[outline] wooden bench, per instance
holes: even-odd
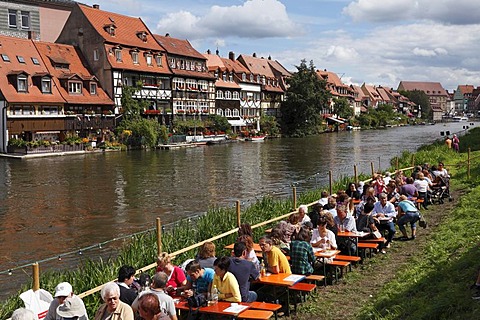
[[[337,255],[334,257],[334,261],[336,260],[343,261],[347,261],[351,263],[358,263],[362,261],[362,258],[357,256],[341,255]],[[351,272],[351,264],[350,267],[349,265]]]
[[[306,281],[308,283],[313,283],[317,285],[321,282],[324,282],[325,287],[326,285],[325,276],[321,275],[312,274],[308,276],[303,280]]]
[[[415,204],[416,202],[417,209],[420,209],[421,205],[424,201],[424,199],[416,199]]]
[[[358,249],[364,251],[362,252],[366,253],[367,248],[369,251],[369,257],[373,256],[372,255],[372,251],[378,249],[379,245],[378,243],[364,242],[359,242],[358,245]],[[363,255],[361,256],[366,256],[366,254],[361,254]]]
[[[247,309],[239,314],[236,318],[239,319],[250,319],[263,320],[267,320],[271,318],[274,314],[272,311],[263,310]]]
[[[339,269],[340,271],[340,277],[343,277],[344,272],[344,268],[348,267],[351,263],[347,261],[336,260],[332,260],[334,261],[326,262],[327,266],[333,267],[335,271],[335,281],[338,281],[339,277],[338,272]]]
[[[297,295],[299,294],[301,299],[300,300],[301,303],[303,301],[303,297],[305,297],[305,301],[307,295],[316,289],[316,285],[315,284],[305,283],[303,282],[299,282],[295,284],[289,287],[288,286],[289,291],[293,291],[294,295],[294,307],[295,313],[297,310]]]
[[[269,311],[273,312],[276,320],[278,315],[278,311],[282,308],[282,305],[280,304],[271,303],[261,302],[256,301],[254,302],[249,303],[250,308],[252,309],[256,309]]]
[[[359,242],[368,243],[385,243],[386,241],[387,240],[383,237],[377,239],[373,238],[375,239],[360,239]]]

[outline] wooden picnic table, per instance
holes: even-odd
[[[198,312],[208,314],[212,314],[222,316],[232,316],[236,317],[244,311],[250,308],[249,304],[245,304],[239,303],[235,304],[238,306],[232,308],[237,310],[230,311],[227,309],[232,307],[232,303],[224,301],[218,301],[217,303],[203,307],[198,308]],[[189,311],[190,309],[188,305],[186,300],[182,300],[175,304],[176,309],[185,311]]]
[[[358,257],[358,239],[361,238],[365,237],[369,235],[369,233],[360,231],[353,232],[349,231],[346,231],[342,232],[338,231],[337,234],[338,237],[343,237],[354,238],[355,240],[356,250],[356,254]]]
[[[340,250],[320,250],[317,248],[313,248],[314,250],[314,255],[318,258],[327,259],[335,257],[335,256],[341,252]],[[323,268],[324,284],[326,287],[327,283],[326,264],[324,260],[323,263]]]

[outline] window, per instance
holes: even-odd
[[[232,93],[230,91],[226,91],[225,94],[225,98],[227,99],[231,99],[232,97]]]
[[[25,60],[24,57],[20,56],[17,56],[17,59],[19,63],[25,64]]]
[[[30,13],[26,11],[21,11],[21,25],[22,29],[29,29],[30,27]]]
[[[121,49],[115,49],[115,53],[116,61],[118,62],[122,62],[122,53]]]
[[[232,82],[233,82],[233,73],[230,73],[229,76],[229,81]]]
[[[99,59],[99,51],[98,49],[94,49],[93,52],[93,57],[94,61],[98,61]]]
[[[33,64],[35,65],[39,65],[40,64],[38,59],[34,57],[31,58]]]
[[[246,81],[246,73],[242,73],[242,81]]]
[[[169,61],[169,66],[174,69],[175,69],[176,63],[175,64],[175,60],[174,58],[170,58]]]
[[[90,94],[92,95],[96,95],[97,93],[97,84],[95,83],[90,83]]]
[[[257,83],[260,83],[260,75],[257,75]]]
[[[154,65],[153,64],[152,60],[152,56],[151,54],[147,54],[146,57],[146,61],[148,66]]]
[[[47,77],[43,77],[41,81],[41,87],[42,93],[51,93],[51,79]]]
[[[8,10],[9,20],[9,27],[12,28],[17,28],[17,11],[15,10]]]
[[[216,94],[216,98],[219,99],[223,99],[223,92],[221,91],[217,91]]]
[[[19,75],[17,79],[17,91],[20,92],[27,92],[27,77],[24,75]]]
[[[43,106],[39,108],[39,111],[44,115],[57,115],[59,114],[58,109],[58,107],[50,106]]]
[[[226,82],[227,80],[227,76],[225,72],[223,73],[222,74],[222,80]]]
[[[162,62],[162,56],[161,54],[157,54],[155,58],[157,66],[160,67],[162,67],[163,63]]]
[[[138,60],[138,52],[132,52],[132,60],[134,64],[138,64],[139,63]]]
[[[239,92],[235,91],[234,93],[233,91],[233,99],[238,100],[239,98]]]
[[[250,82],[253,82],[254,81],[254,77],[252,73],[250,76]]]
[[[82,93],[82,83],[80,82],[70,82],[68,83],[69,93],[80,94]]]
[[[4,54],[0,55],[2,56],[3,61],[8,62],[10,62],[10,57],[9,59],[8,55]]]

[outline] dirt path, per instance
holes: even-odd
[[[373,258],[367,258],[366,262],[358,267],[353,269],[354,274],[350,273],[346,277],[356,277],[352,281],[346,280],[347,283],[341,283],[328,286],[319,290],[320,297],[316,299],[310,299],[302,305],[302,311],[297,315],[293,315],[290,319],[343,319],[354,319],[356,315],[359,311],[370,298],[388,282],[392,279],[393,275],[403,268],[410,258],[420,255],[424,248],[430,235],[434,233],[443,219],[457,203],[459,198],[465,192],[460,190],[451,193],[453,201],[449,202],[446,198],[444,204],[438,205],[430,205],[428,211],[422,210],[422,214],[426,217],[428,224],[428,229],[417,228],[417,239],[410,241],[393,241],[391,250],[390,248],[386,254],[377,253]],[[318,307],[323,301],[328,301],[329,306],[338,306],[338,308],[332,307],[324,308]],[[396,238],[400,234],[397,227]],[[322,310],[320,314],[318,310]],[[407,230],[410,234],[408,227]]]

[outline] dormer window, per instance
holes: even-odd
[[[155,57],[156,63],[158,67],[162,67],[163,65],[162,58],[162,54],[157,54]]]
[[[153,59],[152,54],[147,53],[145,56],[146,58],[146,62],[148,66],[152,66],[153,64]]]
[[[134,64],[138,64],[139,63],[138,58],[138,52],[134,51],[130,54],[132,55],[132,60]]]
[[[175,69],[176,63],[175,64],[175,59],[173,58],[169,58],[169,64],[170,68]]]
[[[262,76],[261,79],[263,85],[267,84],[266,83],[266,81],[265,76]]]
[[[122,62],[122,50],[120,48],[116,48],[115,51],[115,55],[117,63],[118,62]]]
[[[96,95],[97,93],[97,84],[95,82],[91,82],[90,85],[90,94],[92,95]]]
[[[254,82],[254,76],[252,73],[250,76],[250,82]]]
[[[82,92],[82,82],[78,81],[69,81],[68,84],[68,90],[70,94],[81,94]]]
[[[230,73],[229,76],[229,81],[232,82],[233,82],[233,73]]]
[[[223,73],[222,74],[222,80],[226,82],[227,80],[227,76],[225,72]]]
[[[214,74],[215,78],[218,79],[219,75],[218,71],[215,71]]]
[[[41,89],[42,93],[52,93],[51,86],[51,78],[47,77],[42,77],[41,82]]]
[[[115,36],[116,26],[113,24],[109,24],[104,26],[104,30],[111,36]]]
[[[137,37],[143,41],[143,42],[147,42],[147,32],[145,31],[140,31],[136,33]]]
[[[260,75],[257,75],[257,83],[260,83]]]
[[[27,76],[23,74],[19,75],[18,74],[17,81],[17,91],[20,92],[27,92]]]
[[[242,73],[242,81],[246,81],[247,77],[246,78],[246,73]]]

